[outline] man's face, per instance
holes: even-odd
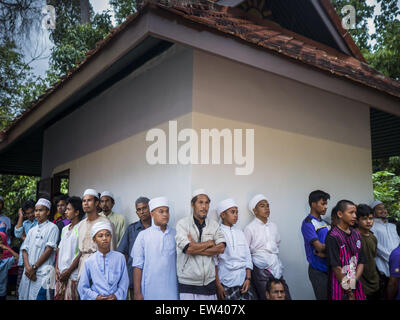
[[[270,292],[266,291],[266,296],[267,300],[285,300],[285,292],[282,283],[276,283],[278,284],[273,283],[271,286],[271,288]]]
[[[35,207],[35,211],[34,213],[35,217],[39,224],[46,221],[50,212],[50,210],[46,207],[42,205],[38,205],[36,206]]]
[[[167,206],[164,206],[156,208],[150,213],[156,226],[165,226],[168,224],[169,220],[169,209]]]
[[[114,205],[113,200],[111,197],[107,196],[102,196],[100,200],[100,206],[103,212],[107,213],[111,212],[112,209]]]
[[[372,228],[374,222],[373,218],[373,214],[372,213],[368,216],[361,217],[357,219],[358,225],[360,229],[369,230]]]
[[[136,205],[136,212],[138,216],[141,221],[148,221],[150,218],[150,213],[148,203],[141,202]]]
[[[253,210],[256,216],[257,217],[263,219],[268,219],[270,215],[270,209],[269,204],[267,200],[263,200],[259,202],[258,202],[256,206]]]
[[[79,210],[75,210],[73,206],[72,206],[70,202],[66,207],[66,213],[65,211],[66,218],[70,220],[71,221],[77,216],[79,215]]]
[[[57,207],[57,211],[63,216],[64,216],[66,209],[66,201],[64,200],[60,200],[59,202],[58,200]]]
[[[198,194],[197,199],[193,206],[193,203],[192,206],[194,215],[197,219],[204,220],[207,216],[209,208],[210,202],[210,201],[207,195],[199,195]]]
[[[355,223],[357,219],[356,214],[356,206],[354,205],[347,205],[347,208],[343,211],[345,212],[338,211],[338,214],[339,218],[343,220],[343,222],[344,222],[350,226],[354,226]]]
[[[104,251],[108,251],[110,250],[111,240],[111,233],[107,230],[99,230],[94,237],[94,242],[97,244],[98,248],[103,250]]]
[[[237,207],[234,207],[230,208],[221,213],[221,217],[225,225],[232,226],[236,224],[238,220],[238,209]]]
[[[374,216],[377,218],[386,218],[387,216],[387,211],[384,204],[380,204],[376,206],[375,205],[374,212]]]
[[[97,205],[99,201],[92,195],[85,195],[82,199],[82,203],[83,211],[86,213],[91,213],[95,211],[96,211]]]
[[[35,216],[35,212],[34,208],[29,208],[24,211],[24,217],[28,220],[32,222],[34,220]]]
[[[327,210],[328,204],[327,205],[327,200],[320,199],[318,202],[313,202],[312,205],[313,209],[320,215],[325,215]]]

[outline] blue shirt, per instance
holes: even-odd
[[[24,232],[26,237],[27,236],[30,229],[35,226],[37,225],[37,220],[35,219],[32,221],[31,222],[28,218],[27,220],[25,220],[20,228],[14,227],[14,233],[15,237],[19,238],[23,237],[22,236]],[[20,249],[19,255],[18,266],[23,266],[23,258],[21,250]],[[21,247],[23,244],[22,242]]]
[[[15,262],[15,258],[13,257],[9,257],[11,258],[1,259],[0,260],[0,297],[5,296],[6,296],[7,292],[7,288],[8,272],[9,270]]]
[[[128,261],[127,265],[129,280],[129,288],[133,288],[133,269],[132,264],[133,260],[131,254],[134,243],[139,233],[145,229],[143,225],[140,220],[136,222],[129,225],[123,237],[120,242],[118,247],[117,250],[118,251],[126,255],[128,255]]]
[[[145,300],[178,300],[178,285],[176,265],[176,253],[175,230],[169,227],[163,232],[159,226],[153,225],[139,234],[135,242],[132,253],[133,259],[133,266],[142,269],[141,291]]]
[[[314,250],[313,241],[319,240],[324,245],[326,236],[330,228],[329,224],[323,220],[319,220],[310,214],[303,220],[301,229],[304,240],[304,243],[307,260],[312,268],[325,272],[329,271],[328,270],[327,263],[327,258],[323,258],[319,257],[314,254]]]
[[[396,295],[395,300],[400,300],[400,245],[395,249],[394,249],[390,255],[389,260],[390,277],[396,277],[398,280],[398,290]]]
[[[127,296],[127,292],[129,284],[129,280],[126,265],[126,260],[123,254],[112,250],[104,256],[101,252],[97,251],[86,260],[80,278],[78,286],[78,290],[81,300],[95,300],[98,295],[107,296],[114,294],[118,300],[125,300]]]

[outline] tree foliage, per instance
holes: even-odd
[[[126,18],[128,16],[131,14],[136,12],[136,1],[132,0],[110,0],[109,2],[112,7],[114,12],[114,16],[117,23],[117,24],[121,24]]]
[[[388,215],[397,219],[400,219],[400,177],[391,172],[387,171],[379,171],[373,174],[374,195],[375,199],[379,199],[380,201],[384,202],[386,207],[388,211]]]

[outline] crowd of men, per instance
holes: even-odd
[[[170,207],[167,197],[152,198],[140,197],[134,202],[139,221],[126,226],[125,217],[112,211],[116,200],[110,191],[99,193],[93,189],[86,189],[82,197],[60,195],[53,202],[43,197],[36,202],[26,201],[18,213],[18,220],[13,231],[15,236],[23,241],[18,254],[10,246],[11,224],[8,218],[1,214],[5,202],[0,196],[0,299],[6,299],[7,274],[12,265],[18,264],[17,295],[19,300],[126,300],[291,300],[289,285],[283,277],[283,265],[279,256],[281,240],[277,225],[270,221],[270,202],[263,194],[257,194],[248,202],[248,209],[255,218],[242,230],[235,226],[239,217],[238,206],[234,199],[229,198],[217,203],[218,222],[208,216],[211,198],[204,189],[194,190],[191,199],[192,214],[179,220],[174,228],[169,225]],[[309,194],[310,212],[301,225],[307,261],[309,278],[317,300],[365,300],[400,299],[400,225],[388,221],[388,214],[382,201],[374,201],[371,206],[340,200],[332,210],[330,224],[321,218],[326,214],[330,194],[317,189]],[[52,208],[57,207],[53,216]]]

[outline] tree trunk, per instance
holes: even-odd
[[[89,13],[90,7],[89,0],[80,0],[81,18],[81,24],[88,24],[90,21]]]

